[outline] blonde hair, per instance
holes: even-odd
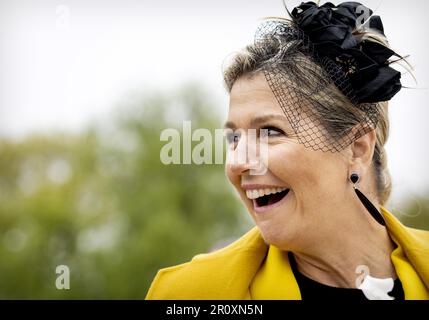
[[[251,44],[234,54],[229,63],[224,68],[223,73],[224,83],[227,90],[230,94],[233,85],[242,76],[251,76],[261,71],[266,67],[276,63],[276,59],[279,55],[283,57],[287,56],[289,62],[287,72],[293,72],[296,74],[302,74],[303,77],[311,77],[315,75],[300,67],[304,58],[307,63],[314,63],[310,58],[299,52],[289,49],[292,45],[281,46],[278,42],[268,42],[265,46]],[[329,132],[350,132],[351,128],[359,123],[364,115],[362,115],[363,111],[347,99],[334,84],[330,83],[320,92],[315,93],[311,99],[321,105],[321,108],[317,108],[317,118],[324,129]],[[388,102],[378,102],[375,107],[378,109],[378,114],[377,125],[375,129],[376,135],[376,142],[372,162],[375,175],[375,182],[377,193],[377,197],[380,204],[383,205],[388,201],[391,193],[391,177],[387,165],[387,155],[384,147],[387,141],[389,134]],[[389,48],[388,40],[382,35],[370,29],[360,29],[355,32],[357,37],[382,44]],[[330,97],[335,97],[335,104],[329,103],[324,98],[327,91]],[[278,21],[284,21],[284,18],[279,18]],[[277,19],[270,16],[269,20]]]

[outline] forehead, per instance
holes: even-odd
[[[264,74],[261,72],[251,76],[243,76],[236,81],[233,86],[230,94],[229,115],[234,116],[238,113],[244,116],[244,114],[249,115],[260,112],[272,112],[282,114],[282,111],[265,78]]]
[[[264,74],[261,72],[251,76],[243,76],[236,81],[233,86],[231,90],[230,97],[230,109],[232,108],[244,106],[250,106],[255,105],[259,106],[263,105],[269,108],[275,109],[280,107],[265,78]]]

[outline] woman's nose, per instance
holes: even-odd
[[[259,157],[259,153],[256,149],[256,143],[244,135],[243,135],[235,147],[228,150],[227,159],[226,163],[230,171],[235,175],[240,175],[246,172],[254,173],[260,171],[261,163]]]

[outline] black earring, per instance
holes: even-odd
[[[353,184],[353,185],[355,192],[362,203],[375,220],[380,224],[384,226],[385,226],[385,222],[383,217],[382,215],[366,196],[357,188],[356,184],[359,182],[360,178],[358,174],[356,173],[352,173],[349,178],[349,179]]]
[[[350,177],[350,181],[354,184],[354,188],[357,182],[358,183],[360,177],[359,176],[357,173],[352,173]]]

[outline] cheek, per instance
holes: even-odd
[[[344,164],[332,153],[325,153],[321,151],[317,151],[307,148],[300,144],[286,144],[275,146],[269,150],[269,167],[271,172],[284,181],[293,189],[297,195],[308,194],[310,191],[319,193],[332,189],[339,177],[343,177],[343,168]]]
[[[288,183],[304,182],[307,180],[312,180],[311,176],[315,174],[314,170],[309,170],[313,165],[314,160],[309,156],[302,145],[296,144],[285,144],[273,146],[269,150],[269,160],[268,165],[271,172],[272,172],[281,179]]]

